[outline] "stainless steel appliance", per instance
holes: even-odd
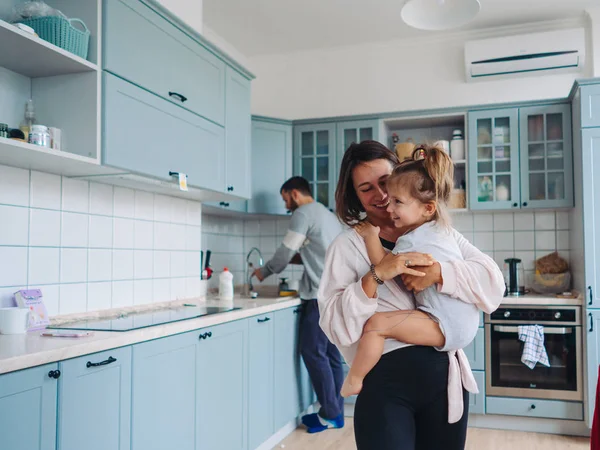
[[[506,292],[505,295],[516,296],[520,296],[525,294],[525,279],[523,265],[521,259],[515,258],[509,258],[504,260],[504,276],[506,288]]]
[[[582,336],[580,306],[514,306],[504,306],[485,318],[486,360],[486,396],[497,396],[559,399],[563,400],[582,401],[583,397],[582,374]],[[545,345],[550,364],[550,368],[538,364],[531,370],[520,361],[524,343],[518,340],[518,325],[543,325]]]

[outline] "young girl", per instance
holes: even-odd
[[[387,180],[387,189],[390,201],[387,211],[391,214],[394,224],[402,233],[393,250],[393,254],[411,252],[429,253],[440,262],[463,259],[455,239],[451,239],[447,205],[453,185],[453,163],[444,151],[436,147],[419,146],[413,153],[413,158],[398,165]],[[361,391],[364,378],[378,362],[383,352],[385,339],[392,339],[413,345],[432,345],[420,340],[420,329],[425,319],[437,321],[445,339],[435,348],[441,351],[457,350],[466,347],[475,337],[479,322],[479,313],[476,306],[439,293],[434,286],[416,294],[417,310],[384,312],[374,314],[366,323],[358,347],[357,353],[341,391],[343,397],[357,394]],[[373,275],[381,285],[374,268],[386,254],[379,238],[379,228],[365,221],[355,227],[365,241]],[[403,287],[402,280],[397,280],[398,284]],[[412,265],[407,261],[406,266]]]

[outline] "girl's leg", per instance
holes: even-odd
[[[437,323],[426,313],[416,310],[408,310],[406,311],[395,311],[375,314],[367,321],[361,338],[359,342],[357,353],[341,391],[342,396],[346,397],[357,394],[361,391],[364,378],[378,362],[383,352],[385,339],[390,338],[403,342],[417,345],[432,346],[444,346],[444,338]]]

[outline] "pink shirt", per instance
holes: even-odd
[[[364,241],[354,230],[348,230],[338,236],[328,249],[318,295],[321,327],[332,343],[338,347],[348,364],[352,363],[366,321],[376,312],[415,309],[413,295],[402,289],[392,280],[386,282],[378,288],[377,298],[370,298],[363,292],[361,278],[369,271],[370,263]],[[497,309],[502,300],[505,287],[502,274],[495,262],[472,245],[456,230],[451,230],[465,260],[440,263],[444,286],[438,287],[441,292],[465,302],[473,304],[486,313],[490,313]],[[471,392],[479,392],[464,351],[460,350],[456,352],[449,352],[450,365],[448,386],[449,404],[449,419],[451,423],[459,420],[463,413],[462,387]],[[384,353],[410,345],[388,338],[385,343]]]

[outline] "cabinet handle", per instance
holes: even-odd
[[[295,309],[294,309],[293,313],[295,314],[299,314],[301,310],[301,308],[299,307]]]
[[[589,296],[589,300],[588,305],[591,306],[593,302],[593,291],[591,286],[588,286]]]
[[[230,191],[234,191],[234,186],[228,186],[227,189],[227,191],[232,192]]]
[[[530,408],[533,410],[535,410],[536,409],[536,405],[534,404],[532,404]]]
[[[219,205],[224,207],[228,207],[231,205],[227,202],[220,202]]]
[[[57,379],[61,376],[61,374],[60,370],[51,370],[53,371],[49,371],[48,375],[50,378]]]
[[[590,325],[589,332],[593,332],[593,317],[592,313],[588,313],[589,319],[590,321]]]
[[[176,92],[173,92],[169,91],[169,96],[178,100],[182,102],[183,103],[188,100],[187,97],[183,96],[183,95]]]
[[[199,339],[206,339],[212,337],[212,332],[206,332],[204,333],[200,335],[199,334]]]
[[[86,364],[86,368],[95,367],[107,365],[113,363],[117,361],[117,359],[111,356],[106,360],[98,363],[93,363],[89,361]]]
[[[523,202],[522,205],[523,207],[527,207],[528,205],[528,203],[527,202]]]
[[[264,319],[257,319],[258,324],[259,323],[263,323],[267,322],[271,320],[269,317],[265,317]]]
[[[515,202],[515,204],[514,202],[512,206],[514,207],[518,207],[518,203]]]

